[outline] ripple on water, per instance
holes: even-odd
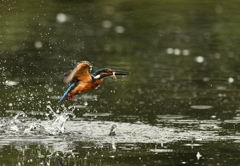
[[[77,121],[70,121],[70,117],[76,118],[73,115],[74,108],[70,111],[64,108],[64,110],[59,113],[55,112],[49,105],[46,109],[50,109],[50,114],[52,114],[53,118],[52,120],[34,120],[28,117],[24,112],[20,111],[17,114],[17,115],[11,118],[2,118],[1,120],[3,125],[0,126],[1,132],[2,130],[1,137],[1,141],[12,140],[16,140],[16,134],[18,136],[17,140],[36,139],[36,140],[43,139],[41,140],[52,139],[57,140],[57,138],[61,139],[63,138],[78,141],[93,142],[97,142],[106,143],[113,142],[113,150],[116,143],[129,143],[129,145],[125,144],[120,146],[124,150],[137,150],[139,147],[134,144],[137,143],[163,143],[170,142],[178,140],[188,140],[193,137],[198,138],[203,138],[207,140],[222,138],[222,136],[217,138],[217,133],[210,130],[193,130],[195,129],[188,130],[184,130],[176,128],[171,126],[166,127],[159,127],[150,125],[143,123],[131,123],[107,121],[83,121],[85,120]],[[160,117],[171,118],[174,120],[171,122],[192,123],[201,123],[201,121],[196,121],[192,120],[180,119],[185,117],[184,116],[178,115],[157,115]],[[99,116],[106,117],[112,115],[111,113],[86,113],[82,116],[88,117],[86,116],[94,117]],[[117,126],[114,136],[109,136],[110,131],[113,124]],[[136,119],[139,116],[123,115],[125,117],[132,118]],[[45,137],[39,138],[43,134]],[[155,150],[155,152],[160,151],[162,150]],[[24,117],[24,121],[20,120]],[[214,123],[212,120],[210,124]],[[50,136],[47,139],[46,136]],[[215,125],[217,123],[214,121]],[[11,136],[14,135],[14,138]],[[205,126],[202,127],[206,128]]]
[[[126,121],[126,120],[134,122],[138,122],[139,124],[139,116],[133,115],[121,115],[117,117],[116,116],[116,120],[122,121]]]
[[[151,149],[148,151],[155,153],[162,153],[173,152],[173,149]]]
[[[232,118],[235,120],[239,120],[240,122],[240,116],[237,116]]]
[[[208,105],[193,105],[189,108],[202,110],[209,109],[210,109],[214,106]]]
[[[85,117],[107,117],[113,115],[110,113],[86,113],[82,115]]]
[[[142,149],[140,147],[135,144],[131,144],[130,143],[126,144],[123,144],[118,147],[120,149],[127,151],[135,150]]]
[[[184,146],[199,147],[203,145],[202,144],[192,143],[189,144],[184,144]]]
[[[15,114],[19,112],[22,112],[22,110],[5,110],[6,113],[14,113]]]
[[[239,124],[240,123],[240,119],[235,119],[233,120],[224,120],[224,123],[235,124]]]
[[[171,122],[174,124],[199,124],[199,120],[194,120],[188,119],[190,120],[185,119],[187,120],[179,120]]]
[[[167,114],[169,115],[157,115],[157,118],[162,119],[182,119],[187,117],[188,116],[180,115],[171,115]]]
[[[88,106],[84,105],[76,105],[68,107],[70,109],[85,108]]]
[[[87,149],[91,149],[93,147],[89,146],[83,146],[80,148]]]

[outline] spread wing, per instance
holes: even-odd
[[[90,63],[87,61],[81,61],[74,69],[64,74],[64,82],[66,83],[70,83],[74,81],[74,80],[81,81],[89,81],[91,78],[91,73],[90,75],[89,71],[91,67]]]

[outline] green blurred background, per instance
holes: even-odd
[[[50,103],[53,107],[68,86],[62,83],[62,74],[70,69],[79,61],[88,60],[93,64],[93,70],[104,67],[127,70],[133,74],[129,77],[120,78],[116,81],[108,80],[97,90],[89,94],[97,96],[98,101],[88,103],[89,107],[87,111],[110,112],[117,114],[136,114],[153,116],[159,114],[186,114],[192,105],[198,104],[215,106],[212,114],[218,114],[222,115],[223,101],[225,102],[224,107],[229,109],[238,107],[239,70],[239,32],[238,1],[227,2],[223,1],[197,1],[191,2],[183,0],[175,1],[148,1],[144,0],[132,1],[63,1],[59,0],[39,1],[24,0],[24,1],[1,1],[0,30],[1,83],[1,95],[2,115],[6,110],[45,111],[45,105]],[[65,104],[84,104],[79,97],[78,100]],[[15,86],[11,87],[11,80]]]

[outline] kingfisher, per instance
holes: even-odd
[[[127,71],[119,70],[114,70],[107,68],[102,68],[97,70],[91,74],[90,73],[92,66],[88,61],[81,61],[81,62],[77,64],[75,68],[65,73],[64,74],[64,82],[66,83],[70,83],[70,85],[61,98],[57,103],[61,103],[64,99],[68,100],[68,101],[73,99],[75,95],[85,93],[90,91],[94,89],[100,85],[103,81],[104,78],[107,77],[111,76],[116,79],[116,75],[127,75],[131,74]]]

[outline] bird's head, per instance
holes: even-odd
[[[103,69],[99,69],[93,73],[92,74],[93,79],[97,80],[102,79],[106,77],[111,76],[115,77],[117,75],[130,75],[130,72],[125,71],[121,70],[114,70],[107,68],[101,68]]]

